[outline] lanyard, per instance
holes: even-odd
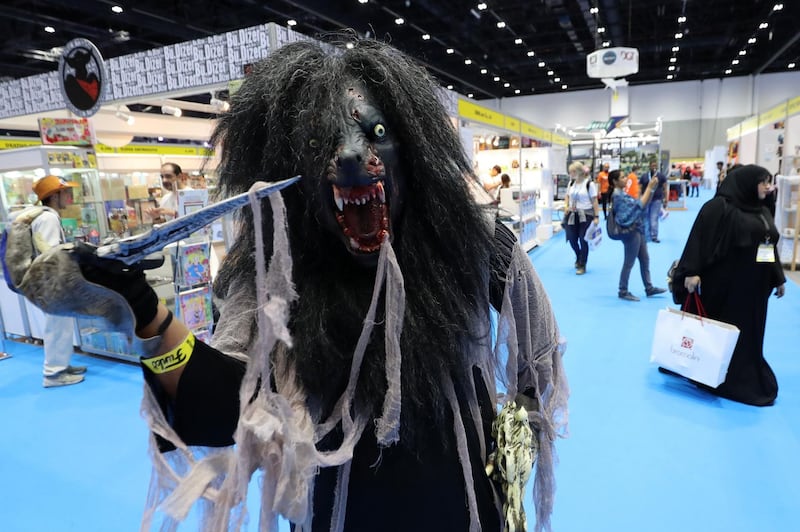
[[[765,243],[769,243],[770,242],[770,238],[769,231],[770,227],[769,224],[763,214],[764,213],[760,213],[759,216],[765,227]]]

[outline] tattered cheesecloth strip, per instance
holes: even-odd
[[[212,345],[226,355],[248,362],[240,393],[240,416],[232,448],[210,450],[186,446],[169,426],[149,386],[145,385],[142,411],[153,433],[173,443],[177,450],[162,454],[157,450],[155,438],[150,438],[154,470],[141,530],[150,530],[157,512],[161,518],[160,530],[175,530],[197,501],[203,501],[202,530],[240,530],[247,516],[245,504],[249,481],[257,468],[263,471],[259,530],[277,531],[279,514],[294,523],[298,532],[312,531],[314,479],[320,467],[339,467],[330,531],[343,531],[353,450],[370,419],[352,408],[356,385],[382,290],[385,298],[385,341],[387,390],[381,417],[374,422],[378,445],[387,446],[398,442],[401,405],[401,362],[400,341],[405,303],[403,280],[393,249],[387,240],[381,248],[372,299],[360,337],[353,354],[348,384],[328,419],[315,424],[306,406],[306,395],[294,373],[288,328],[289,308],[297,296],[291,278],[292,267],[283,201],[279,194],[270,195],[273,216],[274,250],[268,270],[265,265],[260,202],[252,198],[257,259],[255,278],[235,280],[220,308],[221,314]],[[553,471],[555,438],[565,432],[567,388],[561,360],[564,348],[547,297],[524,252],[516,245],[508,269],[494,347],[478,342],[466,347],[465,360],[482,370],[489,394],[497,395],[493,375],[506,385],[507,395],[503,402],[514,399],[526,406],[539,446],[533,492],[536,511],[536,530],[548,530],[555,486]],[[466,437],[453,381],[441,383],[454,415],[454,439],[464,475],[471,532],[481,530]],[[340,423],[344,437],[339,448],[326,452],[317,451],[316,444]],[[476,428],[482,425],[473,379],[467,385],[469,413]],[[487,330],[488,315],[479,313],[473,328],[477,331]],[[487,444],[478,430],[481,452],[486,456]],[[505,368],[497,368],[494,361],[506,359]],[[517,393],[536,393],[532,400]]]

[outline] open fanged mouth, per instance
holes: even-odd
[[[382,243],[389,235],[388,207],[383,183],[379,181],[372,185],[352,187],[340,187],[332,185],[334,199],[337,209],[336,218],[353,251],[364,253],[372,253],[378,251]]]

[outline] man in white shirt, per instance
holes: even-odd
[[[163,164],[161,168],[161,173],[162,187],[168,191],[164,194],[159,202],[159,206],[147,210],[147,214],[155,219],[161,217],[168,221],[178,217],[178,212],[177,191],[179,187],[179,177],[183,175],[181,167],[177,164],[168,162]]]
[[[72,318],[57,316],[45,313],[45,321],[43,333],[44,353],[43,386],[47,388],[75,384],[84,381],[85,366],[73,366],[69,365],[73,351],[73,337],[74,323]],[[31,221],[31,229],[34,246],[39,254],[66,241],[61,224],[61,218],[58,211],[67,207],[71,201],[72,193],[70,189],[79,185],[68,182],[49,174],[32,185],[34,191],[44,207],[44,211]]]

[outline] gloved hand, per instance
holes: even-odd
[[[156,316],[158,308],[158,297],[153,289],[146,280],[144,272],[145,267],[153,268],[163,263],[163,256],[158,263],[150,263],[146,265],[127,265],[117,260],[100,258],[95,255],[93,246],[79,242],[74,248],[81,271],[86,280],[107,288],[122,295],[132,310],[136,321],[136,331],[152,322]]]

